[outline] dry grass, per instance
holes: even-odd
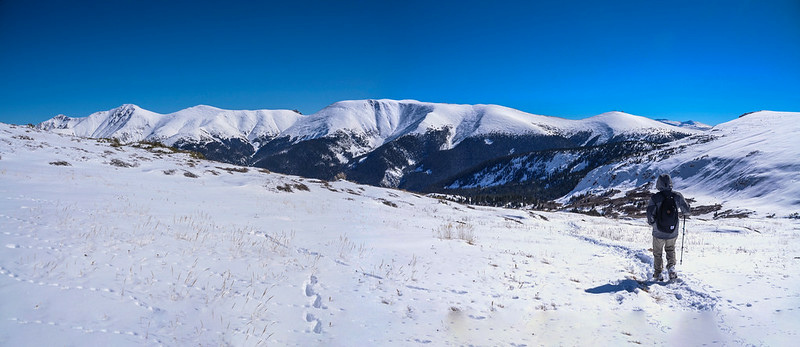
[[[449,222],[446,224],[440,226],[436,231],[436,235],[439,239],[448,240],[457,239],[466,241],[468,244],[473,245],[476,243],[476,239],[473,225],[466,222],[458,221],[454,222]]]

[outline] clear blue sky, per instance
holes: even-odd
[[[800,111],[800,0],[708,1],[398,1],[126,1],[49,1],[0,0],[0,123],[37,123],[61,113],[75,118],[130,102],[161,114],[200,104],[232,109],[298,109],[307,115],[339,100],[375,98],[410,99],[433,102],[498,104],[534,113],[579,119],[615,109],[652,118],[691,119],[715,125],[754,110]]]

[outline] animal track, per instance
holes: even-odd
[[[23,279],[17,274],[12,272],[4,267],[0,266],[0,275],[5,275],[17,281],[45,287],[53,287],[62,290],[87,290],[93,292],[117,293],[115,289],[109,288],[85,287],[80,285],[74,286],[65,285],[57,283],[49,283],[41,281],[36,281],[32,279]],[[133,295],[128,295],[127,298],[134,304],[139,307],[141,307],[153,312],[161,312],[160,308],[149,305]]]
[[[55,326],[66,327],[74,330],[81,331],[87,334],[100,333],[104,334],[127,335],[139,338],[139,339],[144,340],[152,339],[156,344],[161,345],[162,341],[154,337],[143,336],[143,335],[134,331],[124,331],[120,330],[103,328],[97,329],[81,326],[71,326],[52,321],[48,321],[36,320],[30,321],[13,317],[8,320],[21,325],[33,324]]]

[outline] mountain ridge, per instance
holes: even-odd
[[[664,143],[702,133],[698,130],[681,128],[643,117],[620,112],[609,112],[579,120],[532,114],[499,105],[473,105],[420,102],[413,100],[342,100],[308,116],[287,110],[226,110],[210,106],[200,105],[168,114],[157,114],[129,104],[81,118],[59,116],[38,125],[40,129],[87,137],[114,138],[124,143],[142,141],[160,142],[180,149],[199,152],[209,159],[240,165],[264,168],[277,172],[327,180],[344,177],[359,183],[424,192],[442,192],[445,183],[503,157],[531,153],[551,156],[553,151],[569,151],[584,147],[600,147],[585,153],[598,157],[586,161],[587,165],[563,178],[564,184],[572,184],[595,166],[619,159],[632,152],[619,148],[628,142]],[[534,188],[538,198],[553,199],[552,194]],[[562,186],[559,190],[569,191],[572,187]]]
[[[125,104],[107,111],[99,111],[85,117],[70,117],[61,114],[37,125],[44,130],[58,130],[80,136],[91,137],[122,137],[118,140],[135,142],[160,137],[169,144],[175,135],[181,136],[181,132],[156,131],[161,127],[168,126],[170,121],[187,121],[187,116],[202,117],[200,127],[219,124],[210,124],[214,117],[250,116],[274,125],[266,131],[255,132],[261,135],[285,135],[304,140],[328,136],[340,130],[379,135],[382,140],[450,125],[462,126],[461,133],[454,136],[453,146],[467,137],[498,133],[519,135],[528,132],[547,134],[555,128],[566,132],[583,130],[589,125],[613,125],[600,119],[615,118],[613,124],[626,117],[638,119],[639,128],[668,129],[673,130],[678,127],[663,127],[661,122],[647,118],[614,111],[578,120],[533,114],[498,105],[486,104],[471,105],[421,102],[413,100],[367,99],[341,101],[330,105],[316,113],[306,116],[290,110],[229,110],[206,105],[198,105],[167,114],[161,114],[150,111],[133,104]],[[244,124],[231,130],[239,130],[239,134],[221,131],[208,133],[232,137],[254,133],[255,126]],[[406,118],[399,118],[404,114],[397,108],[414,106],[427,112],[414,112],[405,114]],[[124,126],[132,120],[140,123],[131,125],[154,130],[133,132]],[[637,129],[631,123],[624,130]],[[400,125],[405,125],[400,133],[396,132]],[[190,131],[184,135],[196,135]],[[230,124],[237,119],[228,119]]]

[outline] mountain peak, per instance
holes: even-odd
[[[610,111],[588,118],[581,120],[581,122],[592,124],[599,124],[619,132],[633,131],[640,129],[649,129],[672,130],[675,129],[666,124],[646,117],[634,115],[619,111]]]
[[[224,109],[208,105],[200,104],[188,108],[184,110],[192,110],[209,111],[207,110],[214,111],[224,111]]]
[[[591,117],[584,119],[586,121],[598,121],[611,124],[616,123],[622,124],[631,123],[642,123],[646,124],[651,125],[656,122],[649,118],[635,115],[620,111],[610,111]]]
[[[137,111],[142,109],[133,104],[124,104],[121,106],[111,110],[109,116],[107,120],[109,125],[114,125],[123,124],[129,120]]]
[[[631,114],[621,111],[608,111],[610,112],[605,112],[594,117],[638,117]]]
[[[143,110],[142,108],[137,105],[129,103],[127,103],[119,106],[110,110],[112,112],[130,112],[139,110]]]

